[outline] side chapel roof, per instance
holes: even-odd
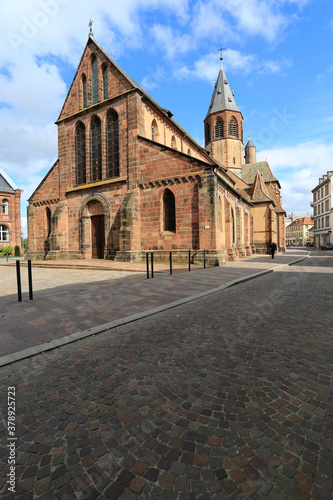
[[[278,180],[274,177],[267,161],[261,161],[263,162],[258,162],[250,164],[246,164],[242,165],[241,176],[243,181],[250,185],[254,183],[257,173],[259,172],[262,174],[264,182],[278,182]]]

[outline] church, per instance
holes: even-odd
[[[58,159],[28,200],[29,259],[112,259],[122,261],[142,261],[147,251],[154,251],[156,259],[166,259],[171,250],[175,260],[184,260],[190,251],[194,262],[202,261],[204,250],[210,263],[216,265],[256,253],[266,253],[271,242],[275,242],[280,251],[285,251],[285,213],[282,207],[279,182],[274,176],[267,162],[256,162],[256,147],[250,139],[243,150],[243,117],[237,106],[221,62],[221,66],[204,123],[205,147],[200,146],[173,118],[172,113],[158,104],[111,58],[90,33],[86,46],[57,122],[58,130]]]

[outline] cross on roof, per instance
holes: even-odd
[[[93,22],[90,18],[89,24],[88,22],[88,27],[90,27],[89,35],[90,37],[90,35],[93,36],[92,26]]]

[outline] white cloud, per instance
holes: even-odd
[[[286,67],[290,67],[291,61],[285,58],[275,61],[270,60],[268,61],[260,60],[255,54],[242,54],[239,50],[228,49],[224,52],[223,61],[223,67],[227,73],[239,73],[246,75],[253,73],[259,74],[278,73],[283,74]],[[179,80],[187,78],[203,79],[211,83],[215,81],[219,70],[220,64],[215,52],[213,52],[202,57],[195,62],[192,69],[186,66],[176,69],[174,75]]]
[[[260,161],[267,159],[274,174],[278,179],[282,187],[283,207],[288,212],[293,212],[301,215],[312,211],[309,204],[312,200],[312,195],[311,191],[318,183],[320,177],[328,171],[332,169],[333,161],[333,142],[329,143],[325,143],[318,141],[311,141],[288,147],[268,149],[261,151],[257,154],[257,160]]]

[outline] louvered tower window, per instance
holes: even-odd
[[[76,181],[77,185],[86,183],[86,155],[85,132],[85,127],[82,122],[79,122],[76,127],[75,138],[75,146],[76,168]]]
[[[108,177],[110,178],[119,176],[119,142],[118,121],[118,117],[117,113],[113,110],[108,113],[107,120],[107,145]]]
[[[175,197],[173,193],[168,189],[166,189],[164,193],[163,201],[164,209],[164,230],[167,231],[175,232],[176,230],[176,218],[175,201]]]
[[[93,56],[91,60],[91,64],[92,84],[92,103],[94,104],[98,102],[98,73],[97,60],[96,56]]]
[[[107,66],[105,65],[104,64],[102,68],[103,78],[103,95],[104,99],[108,99],[108,79]]]
[[[223,121],[219,116],[216,121],[215,128],[215,138],[223,138],[224,134],[224,126]]]
[[[229,136],[238,137],[238,128],[236,120],[232,117],[229,123]]]
[[[86,108],[87,106],[87,86],[86,77],[84,73],[82,76],[82,80],[83,98],[83,108]]]
[[[91,163],[92,181],[98,181],[102,180],[102,156],[101,133],[101,120],[96,116],[92,118],[91,125]]]

